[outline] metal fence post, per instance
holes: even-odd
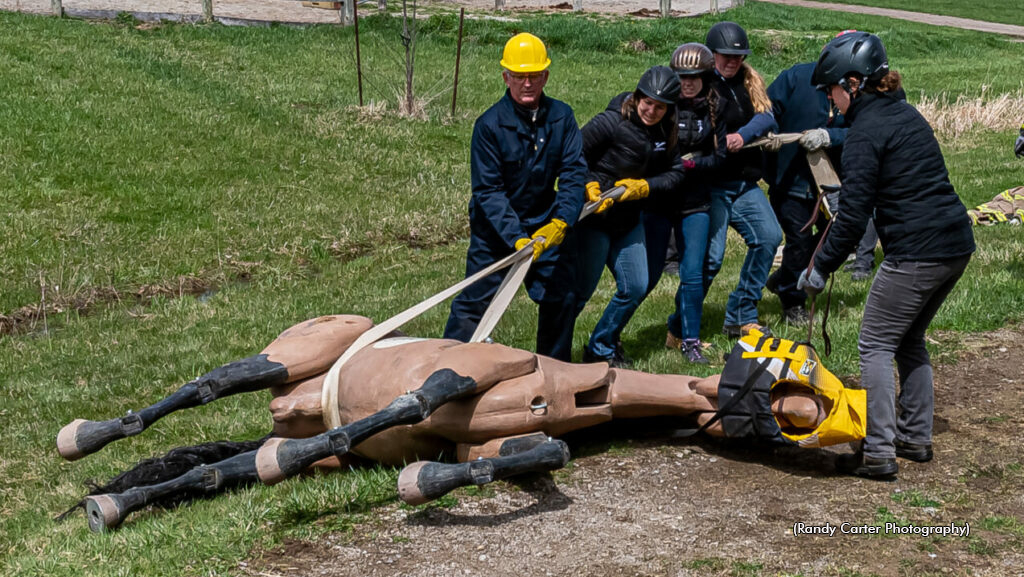
[[[62,0],[51,0],[51,11],[53,15],[59,18],[63,16]]]
[[[661,17],[668,18],[671,14],[671,0],[659,0],[660,2]]]
[[[203,0],[202,3],[203,14],[203,18],[205,22],[213,22],[213,0]]]

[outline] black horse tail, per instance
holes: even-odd
[[[146,459],[102,484],[88,479],[85,484],[89,491],[86,497],[101,494],[122,493],[135,487],[150,486],[174,479],[199,466],[213,464],[237,455],[259,449],[274,434],[270,434],[258,440],[237,442],[229,441],[218,441],[183,447],[173,449],[161,457]],[[166,508],[171,508],[194,499],[201,494],[178,493],[159,500],[156,504]],[[77,509],[85,507],[85,497],[55,519],[57,521],[62,521]]]

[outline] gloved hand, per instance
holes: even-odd
[[[543,243],[538,242],[532,246],[533,254],[532,259],[535,260],[538,258],[543,251]],[[533,239],[524,237],[517,240],[514,245],[517,252],[527,245]]]
[[[828,132],[822,128],[816,128],[804,132],[798,142],[803,147],[808,151],[813,151],[830,146],[831,142]]]
[[[615,186],[625,186],[625,192],[620,196],[620,201],[628,201],[639,200],[647,197],[650,191],[648,181],[641,179],[623,179],[615,182]]]
[[[565,237],[567,228],[567,224],[560,219],[554,218],[535,232],[531,237],[533,240],[544,236],[544,242],[538,242],[535,246],[541,246],[539,253],[535,247],[535,260],[540,253],[548,249],[561,243]]]
[[[775,133],[770,133],[766,135],[766,142],[761,146],[762,150],[769,152],[777,152],[782,148],[783,144],[781,139],[776,137]]]
[[[832,185],[824,185],[820,187],[825,196],[824,205],[825,214],[826,218],[831,219],[839,212],[839,195],[841,188],[840,186]]]
[[[600,184],[595,181],[586,183],[586,197],[588,202],[599,202],[602,191],[600,189]],[[593,211],[597,214],[602,213],[612,206],[614,200],[610,198],[607,198]]]
[[[1018,158],[1024,158],[1024,126],[1023,124],[1020,130],[1020,134],[1016,140],[1014,149],[1015,153]]]
[[[682,164],[684,171],[688,171],[693,170],[696,166],[695,160],[689,159],[683,159]]]
[[[809,276],[806,268],[802,271],[797,284],[797,289],[805,291],[809,297],[813,298],[825,288],[826,280],[816,268],[812,268]]]

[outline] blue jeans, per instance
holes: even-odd
[[[674,229],[680,257],[679,272],[679,282],[675,297],[675,311],[668,317],[668,330],[676,337],[687,339],[699,339],[704,295],[704,267],[707,251],[710,217],[708,212],[698,212],[672,219],[660,215],[645,213],[644,219],[649,277],[648,293],[654,289],[662,274],[670,234]]]
[[[726,307],[724,325],[741,325],[758,322],[757,306],[769,274],[776,250],[782,240],[782,231],[766,196],[755,183],[743,181],[724,182],[712,188],[711,199],[709,248],[705,271],[705,294],[722,266],[726,248],[727,226],[732,226],[743,238],[748,248],[741,270],[737,287],[730,295]]]
[[[605,265],[611,270],[616,282],[617,290],[594,329],[587,347],[594,356],[604,358],[613,358],[622,331],[641,303],[647,291],[648,277],[646,250],[644,244],[644,230],[642,221],[623,234],[613,235],[598,228],[581,224],[578,228],[578,296],[576,314],[580,313],[596,289]]]

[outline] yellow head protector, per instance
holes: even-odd
[[[532,73],[546,70],[552,61],[548,58],[545,44],[537,37],[528,33],[521,33],[512,37],[505,45],[501,62],[501,66],[513,73]]]
[[[752,437],[805,447],[822,447],[861,439],[865,436],[866,394],[864,390],[850,389],[823,366],[814,349],[809,345],[767,336],[757,331],[753,331],[737,343],[728,358],[719,383],[718,416],[727,437]],[[785,389],[803,391],[814,395],[821,409],[821,417],[815,428],[796,428],[788,423],[778,421],[772,411],[773,395]]]

